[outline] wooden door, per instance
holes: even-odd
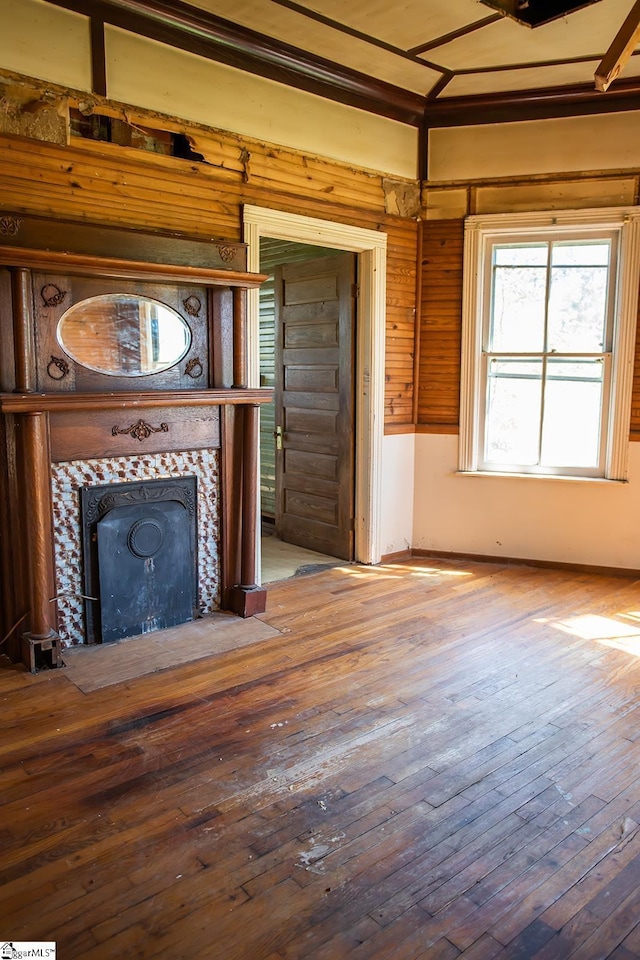
[[[276,441],[276,534],[287,542],[343,559],[353,559],[354,475],[354,355],[355,333],[355,254],[341,254],[305,262],[285,264],[275,269],[276,335],[276,374],[275,387],[276,433],[281,427],[281,438]]]

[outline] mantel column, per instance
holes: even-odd
[[[230,594],[231,609],[243,617],[248,617],[266,610],[266,590],[256,584],[256,565],[257,509],[257,484],[259,409],[257,404],[243,406],[243,438],[241,535],[241,583],[232,588]]]
[[[28,564],[29,632],[24,634],[22,640],[22,660],[32,672],[40,665],[43,651],[51,658],[47,665],[60,666],[60,640],[53,627],[54,617],[54,605],[50,602],[54,594],[54,579],[52,536],[52,513],[50,479],[49,434],[48,413],[41,412],[19,415],[18,422],[23,463],[23,516],[26,529]]]
[[[27,269],[14,266],[11,270],[13,305],[14,346],[15,366],[15,393],[28,393],[35,391],[35,357],[34,330],[32,310],[31,272]]]
[[[236,287],[233,290],[233,386],[237,388],[247,388],[247,331],[246,302],[246,290]]]

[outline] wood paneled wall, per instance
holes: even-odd
[[[3,209],[138,229],[170,231],[193,237],[241,240],[241,204],[255,204],[388,233],[386,388],[386,429],[411,429],[413,393],[413,365],[417,221],[386,214],[382,175],[232,136],[193,130],[190,140],[206,162],[176,159],[113,144],[77,140],[66,146],[7,135],[0,137],[0,177]],[[158,119],[146,118],[151,127]]]
[[[459,420],[460,362],[461,336],[463,241],[464,223],[462,219],[427,221],[424,225],[422,252],[422,273],[418,407],[418,429],[425,431],[456,433]]]

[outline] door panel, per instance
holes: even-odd
[[[284,345],[286,349],[299,349],[307,347],[338,347],[339,333],[337,320],[326,321],[318,319],[317,323],[296,321],[292,318],[289,325],[285,330],[285,338]]]
[[[353,559],[354,467],[354,429],[355,255],[341,254],[335,256],[281,266],[275,270],[276,326],[276,424],[282,427],[282,448],[276,452],[276,533],[285,541],[344,559]]]
[[[339,386],[338,381],[338,372],[336,367],[319,365],[313,368],[292,364],[285,369],[285,389],[289,392],[298,391],[302,394],[317,393],[335,393]]]

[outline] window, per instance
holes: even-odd
[[[638,297],[640,211],[619,209],[467,218],[465,245],[460,439],[460,471],[469,472],[625,479]]]

